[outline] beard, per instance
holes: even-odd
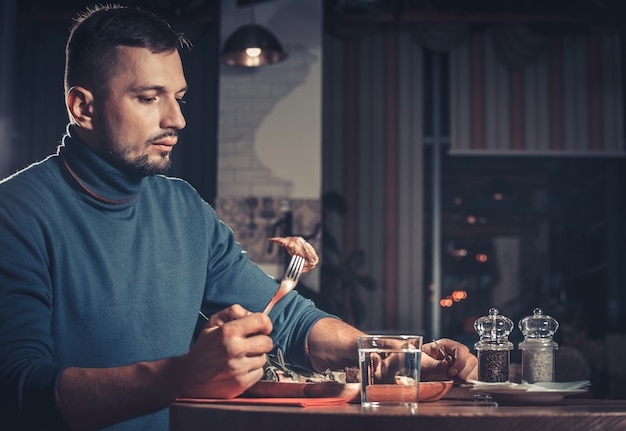
[[[114,165],[128,173],[140,176],[148,176],[160,174],[164,174],[171,168],[171,160],[169,152],[161,152],[159,160],[150,160],[149,156],[145,154],[138,156],[131,156],[130,151],[114,147],[107,147],[106,159]]]
[[[130,174],[141,176],[148,176],[160,174],[165,174],[170,168],[172,163],[170,152],[161,152],[159,158],[155,159],[150,159],[149,154],[133,155],[133,148],[126,146],[120,145],[112,131],[107,125],[103,138],[103,155],[105,159],[118,168]],[[165,137],[178,135],[176,131],[171,130],[150,139],[145,144],[147,147],[151,143]]]

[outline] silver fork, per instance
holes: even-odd
[[[268,314],[275,304],[295,287],[302,272],[304,265],[305,259],[298,255],[293,255],[291,260],[282,278],[278,289],[263,311],[264,314]]]
[[[456,348],[455,346],[454,352],[454,356],[453,356],[448,353],[438,344],[436,340],[432,340],[435,346],[443,356],[444,357],[440,360],[448,363],[448,366],[452,366],[454,363],[456,359],[456,355],[457,353]]]

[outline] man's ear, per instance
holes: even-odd
[[[89,130],[93,129],[93,116],[94,102],[93,93],[85,88],[80,86],[74,86],[69,89],[66,99],[67,107],[68,111],[73,123],[81,128]]]

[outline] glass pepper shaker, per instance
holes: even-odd
[[[513,348],[513,344],[507,339],[514,326],[513,322],[507,316],[499,315],[499,311],[495,308],[490,308],[488,316],[484,316],[478,319],[474,323],[474,328],[481,338],[475,345],[477,351],[478,365],[478,380],[484,382],[488,382],[492,383],[509,381],[510,352]]]
[[[558,348],[558,344],[552,340],[559,326],[558,322],[550,316],[544,315],[541,308],[534,308],[532,316],[528,316],[520,320],[518,324],[519,328],[524,336],[524,341],[519,344],[519,349],[522,350],[522,381],[529,383],[542,382],[550,382],[554,381],[555,375],[555,352]]]

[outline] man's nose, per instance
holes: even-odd
[[[180,102],[176,99],[168,102],[164,110],[162,117],[162,121],[161,128],[166,129],[170,128],[172,129],[179,130],[183,129],[186,125],[186,121],[181,108]]]

